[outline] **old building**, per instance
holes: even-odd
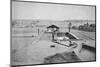
[[[59,27],[55,25],[52,25],[47,27],[47,31],[45,32],[54,32],[59,31]]]

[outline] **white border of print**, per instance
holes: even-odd
[[[1,0],[0,3],[0,9],[1,7],[0,12],[0,67],[9,67],[10,65],[10,0]],[[99,67],[100,63],[100,51],[99,53],[100,49],[100,44],[99,46],[100,42],[99,39],[100,41],[100,29],[99,31],[100,25],[100,3],[99,5],[100,1],[100,0],[26,0],[29,1],[34,1],[49,2],[64,3],[77,4],[81,4],[96,5],[97,7],[97,24],[96,22],[97,26],[97,43],[96,41],[97,47],[97,56],[96,60],[97,58],[96,62],[90,62],[76,63],[64,64],[60,64],[46,65],[37,65],[37,67],[67,67],[65,66],[70,67],[75,67],[75,66],[79,67],[83,67],[87,66],[92,67]],[[32,66],[24,66],[27,67],[34,67]]]

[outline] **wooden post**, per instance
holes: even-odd
[[[54,41],[54,30],[52,33],[52,41]]]

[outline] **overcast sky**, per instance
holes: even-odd
[[[23,2],[12,2],[12,19],[43,19],[48,20],[46,19],[51,20],[65,20],[80,19],[84,19],[82,20],[86,19],[91,20],[95,20],[95,7],[91,6],[83,6],[69,5],[52,4],[41,3],[37,3]]]

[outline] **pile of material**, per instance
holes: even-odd
[[[58,53],[52,56],[49,56],[45,58],[44,63],[56,63],[69,62],[75,62],[80,61],[80,60],[74,52],[66,52],[62,53]]]

